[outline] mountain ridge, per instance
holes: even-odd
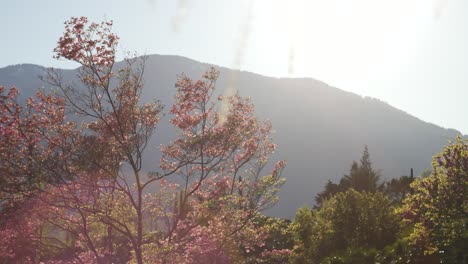
[[[163,57],[176,58],[192,62],[201,64],[206,65],[207,68],[212,66],[218,69],[223,69],[232,71],[236,71],[240,73],[246,74],[250,74],[268,78],[272,78],[280,80],[302,80],[309,81],[321,84],[333,89],[336,89],[342,92],[351,94],[359,97],[365,100],[376,100],[393,108],[403,113],[411,116],[422,122],[438,127],[449,130],[453,130],[459,134],[463,134],[455,128],[447,127],[442,126],[429,121],[424,120],[402,109],[396,107],[392,105],[386,101],[379,98],[363,95],[362,95],[349,91],[330,85],[323,81],[315,79],[311,77],[282,77],[271,76],[259,73],[252,72],[239,69],[232,69],[227,67],[200,61],[179,55],[169,55],[155,54],[145,55],[151,57]],[[55,67],[47,67],[42,65],[31,63],[19,63],[0,67],[0,71],[8,70],[18,68],[28,67],[43,70],[41,71],[45,73],[49,68],[53,68]],[[61,71],[77,71],[80,67],[68,69],[59,68],[55,68]]]

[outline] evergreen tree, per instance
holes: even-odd
[[[353,188],[357,191],[375,192],[381,189],[380,180],[380,175],[377,171],[372,168],[372,163],[370,159],[370,155],[367,146],[365,146],[361,160],[359,165],[354,161],[351,168],[349,175],[345,175],[342,182],[340,184],[344,185],[345,189]]]
[[[380,176],[379,172],[372,167],[372,163],[370,159],[370,155],[367,146],[365,146],[360,162],[353,161],[351,166],[350,173],[342,178],[338,184],[336,184],[329,180],[326,185],[325,190],[320,193],[316,195],[315,199],[316,203],[315,208],[320,208],[325,200],[330,199],[334,195],[338,193],[347,191],[348,189],[352,188],[357,191],[362,192],[369,192],[374,193],[378,191],[382,191],[384,189],[384,185],[380,183]]]

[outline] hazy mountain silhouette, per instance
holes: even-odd
[[[322,190],[328,178],[336,181],[349,171],[352,161],[360,158],[364,145],[368,145],[374,168],[378,168],[386,179],[408,174],[412,167],[417,175],[430,167],[431,157],[459,133],[457,130],[443,128],[420,120],[377,99],[367,98],[329,86],[322,82],[308,78],[275,78],[219,67],[221,74],[217,84],[219,94],[229,87],[236,87],[242,95],[251,97],[256,107],[256,111],[260,117],[270,119],[276,132],[274,138],[279,147],[272,160],[287,159],[289,163],[283,173],[287,181],[280,194],[280,203],[268,212],[274,216],[293,217],[296,209],[306,203],[312,204],[315,194]],[[210,65],[178,56],[150,55],[147,61],[145,73],[145,86],[142,98],[146,100],[155,98],[161,100],[166,106],[166,113],[172,103],[175,92],[174,83],[178,74],[185,72],[188,76],[197,79]],[[23,97],[30,96],[39,88],[47,85],[37,78],[47,70],[39,65],[23,64],[0,69],[0,85],[20,87]],[[149,170],[157,168],[159,159],[159,145],[165,143],[174,137],[174,130],[169,125],[166,116],[155,134],[144,165]],[[63,70],[63,78],[76,82],[74,76],[77,70]]]

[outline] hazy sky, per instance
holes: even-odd
[[[446,127],[454,128],[468,134],[468,43],[468,0],[254,0],[143,0],[139,1],[119,0],[106,1],[88,0],[73,1],[57,0],[0,0],[0,67],[21,63],[32,63],[48,66],[74,68],[75,64],[52,59],[52,51],[63,30],[63,22],[71,16],[87,16],[96,21],[106,18],[114,20],[115,30],[121,36],[121,50],[150,54],[169,54],[185,56],[200,61],[277,77],[311,77],[325,82],[333,86],[365,96],[376,97],[423,120]]]

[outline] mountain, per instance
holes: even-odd
[[[414,168],[416,176],[426,169],[430,169],[431,159],[451,139],[460,134],[457,130],[443,128],[423,121],[376,99],[364,97],[329,86],[322,82],[308,78],[273,78],[247,72],[218,67],[221,73],[217,86],[220,93],[227,89],[235,88],[244,96],[250,96],[255,105],[258,117],[270,119],[276,132],[273,138],[279,147],[272,160],[285,159],[289,162],[283,174],[287,181],[280,193],[280,202],[266,213],[276,216],[285,217],[293,217],[296,209],[306,203],[313,204],[314,195],[321,191],[328,179],[336,181],[349,171],[352,161],[360,158],[365,145],[368,145],[374,167],[380,169],[384,178],[388,179],[409,174],[410,168]],[[172,103],[175,92],[174,85],[177,75],[183,72],[196,80],[210,65],[177,56],[150,55],[147,60],[145,72],[145,85],[142,99],[160,99],[166,106],[166,113]],[[23,97],[31,96],[39,87],[48,87],[38,77],[46,71],[44,67],[28,64],[21,64],[0,69],[0,84],[8,87],[13,86],[20,88]],[[158,147],[174,137],[174,130],[168,124],[166,116],[152,139],[152,145],[145,161],[145,168],[149,170],[157,168],[159,157]],[[63,77],[72,82],[77,70],[63,70]]]

